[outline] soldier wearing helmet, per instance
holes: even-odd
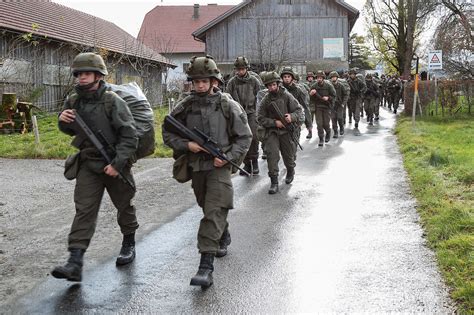
[[[297,144],[293,141],[289,132],[284,125],[294,123],[299,127],[304,121],[304,112],[302,107],[294,97],[284,88],[280,86],[281,80],[280,76],[275,71],[265,73],[263,81],[269,92],[263,99],[258,110],[257,119],[259,125],[265,128],[262,139],[264,144],[265,152],[267,156],[268,172],[271,182],[269,194],[275,194],[279,191],[278,183],[280,152],[287,171],[285,182],[289,184],[293,181],[295,173],[296,148]],[[284,116],[284,122],[277,112],[274,107],[275,105]]]
[[[349,121],[350,125],[352,122],[352,118],[354,118],[355,123],[355,127],[357,130],[360,119],[360,115],[362,106],[362,98],[366,90],[366,86],[364,81],[359,80],[356,75],[358,74],[354,68],[349,71],[349,77],[348,82],[350,86],[350,96],[348,101]]]
[[[339,135],[344,135],[344,113],[349,96],[350,92],[350,88],[347,84],[343,83],[342,79],[339,79],[339,74],[335,70],[329,74],[329,76],[336,92],[336,98],[334,104],[334,109],[331,113],[332,125],[334,134],[332,138],[338,138]]]
[[[400,79],[398,74],[396,74],[389,79],[387,83],[388,105],[388,109],[391,111],[393,107],[393,113],[396,114],[397,112],[402,93],[402,83]]]
[[[200,222],[198,233],[198,247],[201,258],[197,274],[191,280],[191,285],[204,287],[208,287],[213,284],[214,257],[221,257],[227,255],[227,247],[231,241],[227,219],[229,210],[233,208],[233,190],[231,178],[232,166],[226,162],[209,154],[198,144],[170,131],[163,128],[163,142],[173,149],[176,160],[174,167],[181,166],[191,173],[189,177],[192,181],[192,187],[198,204],[203,210],[204,216]],[[241,163],[250,146],[252,135],[246,115],[241,106],[228,95],[215,88],[216,81],[220,79],[220,72],[215,62],[211,56],[192,58],[187,72],[188,78],[192,81],[194,89],[191,94],[179,102],[170,114],[190,130],[197,128],[208,135],[215,141],[231,160],[238,164]]]
[[[319,146],[323,146],[324,142],[329,142],[331,132],[330,128],[331,114],[331,110],[333,109],[336,96],[336,92],[334,88],[330,82],[326,80],[326,74],[322,71],[317,71],[316,75],[316,82],[311,85],[310,89],[311,102],[313,103],[316,110],[316,120],[318,132],[319,140]]]
[[[298,74],[294,71],[292,67],[288,66],[282,68],[284,69],[280,72],[280,76],[282,80],[283,85],[297,100],[304,110],[305,116],[305,125],[308,131],[308,136],[312,131],[312,127],[311,114],[309,110],[309,95],[305,88],[301,86],[297,83],[297,78],[299,78]]]
[[[228,83],[225,91],[230,94],[246,111],[249,124],[253,134],[252,144],[244,160],[244,170],[255,175],[259,173],[258,162],[259,151],[258,150],[257,128],[256,117],[256,101],[258,92],[264,87],[255,76],[249,73],[249,63],[247,57],[237,57],[234,63],[234,67],[236,74]],[[245,175],[242,171],[240,174]]]
[[[377,84],[374,80],[373,75],[369,73],[366,76],[366,91],[364,95],[364,106],[366,111],[367,121],[371,127],[374,121],[374,115],[377,115],[378,119],[378,110],[375,108],[379,106],[378,105],[379,89]]]
[[[130,181],[134,182],[131,170],[134,154],[138,144],[138,139],[132,115],[126,103],[115,92],[107,91],[103,78],[108,74],[106,66],[101,56],[92,52],[78,54],[74,59],[72,65],[72,72],[76,80],[75,91],[66,98],[63,109],[59,116],[59,128],[62,132],[75,137],[72,144],[80,150],[78,154],[69,157],[66,164],[67,168],[68,179],[76,178],[74,197],[76,214],[72,224],[68,239],[68,248],[70,256],[66,264],[53,269],[52,275],[57,278],[62,278],[72,281],[81,281],[82,275],[83,256],[88,247],[95,230],[98,212],[105,189],[118,211],[118,223],[123,236],[122,248],[116,262],[117,266],[127,264],[135,259],[135,232],[138,227],[135,208],[131,202],[135,192],[131,187],[118,178],[119,172]],[[75,124],[76,114],[79,114],[94,133],[101,131],[103,137],[107,139],[115,153],[111,162],[106,162],[84,133],[79,131]]]

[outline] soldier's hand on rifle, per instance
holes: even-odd
[[[75,111],[72,109],[67,109],[60,113],[59,120],[66,123],[72,123],[75,119]]]
[[[198,144],[195,142],[192,141],[188,142],[188,148],[191,152],[196,153],[203,151],[208,153],[208,152]]]
[[[117,170],[111,165],[109,165],[111,164],[107,165],[104,169],[105,174],[112,177],[117,177],[119,174]]]
[[[288,113],[286,114],[285,115],[285,119],[287,123],[291,123],[292,121],[291,115]]]
[[[279,120],[275,120],[275,124],[277,128],[284,128],[284,124]]]
[[[218,168],[220,168],[226,165],[229,162],[220,159],[218,158],[214,158],[214,166]]]
[[[316,90],[314,89],[312,89],[309,94],[312,96],[314,96],[316,94]]]
[[[328,101],[329,99],[329,97],[327,96],[323,96],[322,98],[324,101]]]

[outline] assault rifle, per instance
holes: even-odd
[[[218,146],[217,142],[200,130],[195,127],[191,130],[189,129],[172,116],[167,114],[164,121],[164,129],[196,143],[207,151],[211,155],[216,158],[226,161],[238,169],[246,175],[250,176],[251,174],[243,169],[238,165],[227,157],[225,153]]]
[[[110,150],[115,153],[115,149],[112,145],[103,134],[101,130],[98,131],[98,135],[95,134],[84,121],[80,115],[75,110],[75,118],[74,122],[87,137],[94,146],[99,152],[107,163],[110,164],[112,163],[112,159],[107,152],[107,150],[103,143],[105,143]],[[136,186],[118,170],[118,178],[131,187],[136,192]],[[98,139],[100,136],[101,140]]]
[[[273,108],[279,119],[282,123],[289,133],[291,138],[297,145],[302,151],[304,149],[303,148],[300,144],[296,136],[297,126],[295,123],[287,123],[283,114],[276,104],[275,102],[271,102],[271,104]]]

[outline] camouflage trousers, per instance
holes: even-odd
[[[251,114],[247,114],[248,122],[249,125],[253,136],[251,144],[249,149],[244,159],[244,163],[250,163],[250,161],[258,159],[259,153],[259,141],[257,135],[257,130],[258,126],[256,118],[256,113],[249,113]]]
[[[365,98],[364,100],[365,106],[365,110],[367,117],[368,120],[373,119],[375,114],[376,108],[378,109],[378,105],[377,100],[376,98]],[[378,115],[378,110],[377,111],[377,117]]]
[[[319,138],[324,138],[325,134],[330,134],[331,130],[330,131],[331,111],[329,108],[316,108],[316,119],[318,134]]]
[[[295,161],[296,159],[296,144],[292,141],[290,136],[288,133],[280,134],[280,135],[276,132],[270,132],[265,140],[265,152],[267,156],[268,174],[271,178],[273,176],[278,176],[279,172],[279,168],[278,166],[280,158],[280,152],[283,159],[284,164],[287,169],[294,168],[296,165]]]
[[[136,208],[130,203],[135,193],[127,184],[117,177],[111,177],[102,172],[100,174],[97,169],[87,166],[88,161],[83,161],[76,178],[74,197],[76,212],[71,228],[68,239],[68,249],[72,248],[87,249],[96,227],[98,213],[105,189],[107,190],[112,202],[118,211],[117,216],[117,220],[123,235],[133,234],[138,227],[136,215]],[[126,167],[121,173],[133,183],[134,181],[130,166]]]
[[[233,187],[231,179],[231,168],[227,167],[218,168],[208,171],[203,171],[193,172],[192,177],[192,186],[198,205],[203,209],[203,217],[200,222],[197,239],[198,241],[198,248],[200,253],[215,253],[219,247],[219,241],[224,231],[228,226],[227,218],[229,210],[233,208]]]

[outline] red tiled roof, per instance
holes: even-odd
[[[114,52],[121,53],[171,65],[165,58],[150,48],[146,46],[129,34],[114,24],[107,21],[85,13],[53,2],[42,0],[35,1],[0,1],[0,28],[23,32],[31,32],[36,35],[67,42],[93,47],[97,46]],[[33,24],[37,25],[37,28],[33,29]]]
[[[181,53],[190,52],[192,53],[205,52],[205,44],[195,40],[191,34],[196,30],[207,24],[235,6],[230,5],[203,5],[199,7],[199,18],[193,19],[194,10],[194,6],[158,6],[146,14],[137,38],[143,41],[146,45],[161,53]],[[162,42],[169,42],[163,46]]]

